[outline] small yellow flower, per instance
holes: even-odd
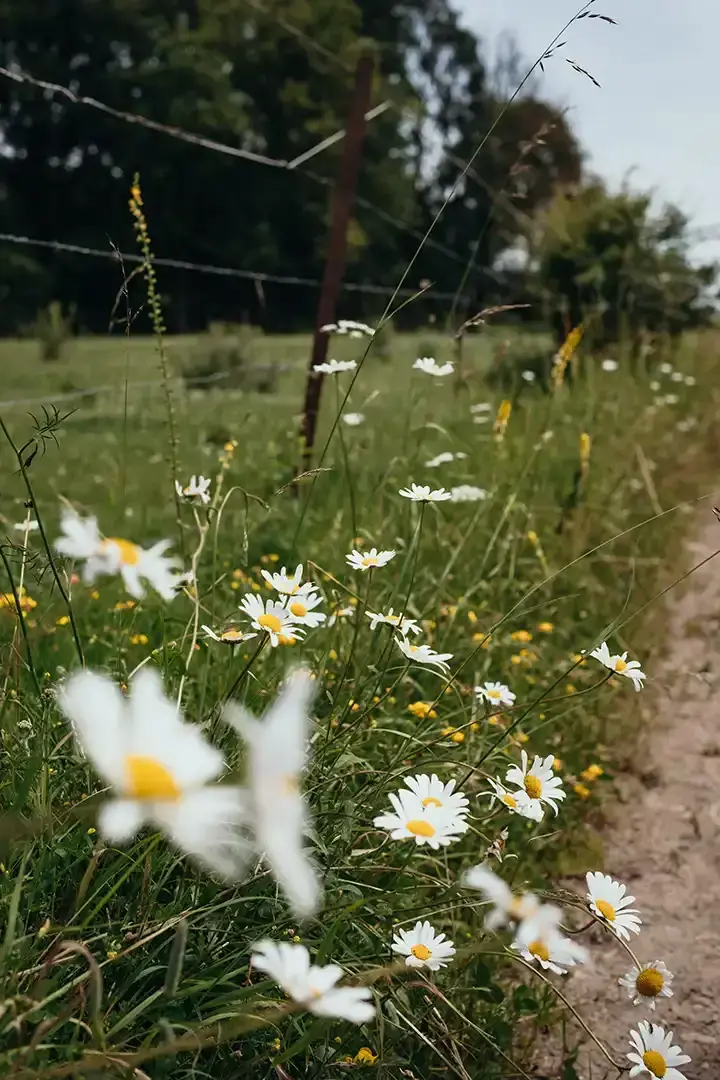
[[[554,628],[554,624],[549,621],[544,621],[537,624],[537,631],[544,633],[549,633],[553,632]]]
[[[440,609],[440,615],[447,617],[454,617],[458,611],[457,605],[443,605]]]
[[[579,666],[586,664],[586,658],[580,653],[575,653],[571,654],[570,658],[573,663]]]
[[[481,631],[473,634],[472,637],[472,641],[477,644],[481,644],[481,647],[486,649],[490,647],[492,637]]]
[[[563,766],[563,761],[557,757],[553,757],[553,770],[557,771],[561,770]]]
[[[114,610],[118,611],[129,610],[133,609],[136,605],[135,606],[135,601],[131,600],[117,602],[114,606]]]
[[[577,689],[574,684],[568,683],[565,688],[565,693],[568,695],[572,695],[576,693]]]
[[[522,731],[518,731],[515,736],[518,742],[522,744],[529,742],[529,735]]]
[[[472,610],[467,611],[467,618],[469,623],[473,625],[478,622],[478,615]]]
[[[337,651],[333,648],[332,647],[329,651],[328,656],[331,661],[335,661],[339,658],[338,657]]]
[[[96,830],[94,827],[90,827],[89,829],[88,827],[87,833],[88,835],[92,835],[96,834]]]
[[[516,664],[522,664],[523,658],[518,654],[514,654],[510,657],[511,663]]]
[[[533,637],[532,633],[526,630],[519,630],[511,633],[511,640],[518,642],[525,643],[531,642]]]
[[[585,785],[581,783],[577,783],[573,786],[573,790],[578,797],[585,799],[590,797],[591,793],[590,789]]]
[[[271,1044],[271,1048],[276,1052],[281,1049],[281,1041],[277,1036]]]
[[[301,937],[297,934],[293,936],[293,943],[298,944],[302,943],[301,942]]]
[[[148,645],[148,636],[142,633],[138,633],[130,636],[130,643],[133,645]]]
[[[527,533],[527,537],[530,543],[536,547],[539,543],[539,538],[537,532],[534,530],[529,530]]]
[[[436,718],[437,714],[430,704],[426,702],[418,700],[408,705],[408,711],[416,717],[422,719],[427,717],[432,718]]]
[[[503,400],[498,409],[494,424],[494,431],[495,437],[499,440],[503,439],[512,411],[512,403],[508,400]]]
[[[90,594],[91,599],[96,600],[100,599],[100,592],[97,590],[92,590]]]
[[[109,961],[113,961],[117,958],[118,954],[117,950],[108,950],[106,956]]]
[[[582,433],[580,437],[579,452],[581,477],[586,478],[589,468],[591,448],[591,436],[587,433]]]
[[[552,374],[553,381],[556,389],[562,386],[566,369],[568,364],[572,359],[575,352],[582,339],[584,328],[582,323],[570,331],[565,341],[556,354],[553,365]]]
[[[592,781],[603,775],[604,771],[598,764],[591,764],[584,770],[580,774],[583,780],[588,781]]]
[[[297,642],[297,638],[291,635],[287,635],[280,633],[277,636],[278,643],[281,645],[290,646],[294,646]]]
[[[37,601],[28,595],[22,586],[17,589],[19,607],[23,613],[27,613],[37,607]],[[0,609],[7,609],[16,613],[16,605],[15,598],[12,592],[7,593],[0,593]]]
[[[56,626],[64,626],[70,623],[70,619],[68,615],[63,615],[56,620]]]
[[[363,1066],[368,1065],[373,1065],[378,1061],[378,1057],[369,1047],[363,1047],[358,1051],[353,1060],[355,1064]]]
[[[461,731],[455,731],[451,736],[451,741],[457,744],[464,742],[465,738],[465,732]]]

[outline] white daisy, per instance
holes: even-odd
[[[643,683],[647,676],[642,670],[639,661],[627,661],[628,652],[625,652],[621,655],[611,655],[607,645],[604,641],[599,647],[591,651],[590,655],[597,660],[607,668],[628,678],[632,681],[636,691],[640,691],[643,687]]]
[[[601,366],[603,371],[611,373],[618,370],[618,362],[611,358],[605,358],[602,362]]]
[[[274,876],[285,893],[295,913],[304,917],[317,910],[320,898],[320,885],[315,871],[304,850],[302,838],[308,827],[307,811],[300,789],[300,780],[306,764],[310,704],[313,696],[313,682],[307,671],[298,670],[288,679],[266,714],[259,721],[242,707],[230,702],[225,708],[223,717],[243,737],[248,749],[248,770],[249,808],[258,851],[264,853]]]
[[[401,789],[396,793],[390,793],[389,797],[395,812],[380,815],[374,818],[374,826],[389,830],[392,839],[403,839],[414,838],[418,847],[427,844],[434,851],[456,840],[467,830],[468,826],[463,816],[454,813],[443,807],[439,808],[433,805],[424,806],[422,800],[416,795],[405,789]]]
[[[338,320],[338,322],[325,325],[319,328],[321,333],[335,333],[341,335],[348,335],[354,338],[365,336],[374,336],[375,330],[367,324],[350,320]]]
[[[534,895],[528,893],[520,895],[515,895],[505,881],[484,864],[480,864],[467,871],[463,878],[463,886],[480,891],[492,907],[485,919],[485,925],[488,930],[494,930],[512,922],[520,923],[536,915],[540,907],[540,903]]]
[[[437,775],[417,774],[419,775],[404,778],[404,785],[420,799],[424,807],[433,806],[446,809],[452,813],[461,816],[469,813],[469,802],[462,792],[454,792],[455,784],[454,779],[444,784]]]
[[[431,357],[417,358],[413,364],[413,368],[431,376],[440,377],[444,377],[454,372],[454,365],[448,361],[442,365],[438,365],[437,361]]]
[[[428,920],[417,922],[412,930],[399,930],[393,937],[392,951],[406,957],[406,966],[417,968],[426,968],[431,971],[436,971],[447,965],[456,952],[452,940],[446,940],[445,933],[437,934]]]
[[[691,375],[686,375],[684,381],[686,386],[696,386],[696,381],[695,377]]]
[[[303,589],[294,596],[288,596],[286,602],[286,608],[290,612],[292,620],[296,625],[315,627],[319,625],[327,619],[327,615],[322,612],[317,612],[313,609],[323,602],[323,598],[319,594],[308,589]]]
[[[485,500],[488,496],[487,490],[477,486],[471,485],[460,485],[450,489],[452,500],[458,502],[473,502]]]
[[[561,975],[566,974],[568,969],[576,964],[586,962],[588,954],[587,950],[581,945],[564,936],[556,930],[549,927],[524,945],[517,940],[510,946],[519,953],[529,962],[536,962],[544,969]]]
[[[385,550],[379,551],[374,547],[364,554],[355,549],[351,553],[346,555],[346,560],[349,565],[356,570],[365,571],[373,568],[385,566],[395,557],[396,553],[394,550]]]
[[[350,412],[342,414],[342,419],[345,424],[352,427],[359,426],[365,421],[365,415],[358,412]]]
[[[288,575],[286,567],[283,566],[279,573],[275,572],[271,573],[262,568],[261,572],[262,576],[274,590],[284,595],[294,595],[303,590],[316,588],[312,582],[307,582],[301,586],[303,571],[302,563],[297,565],[296,569],[292,575]]]
[[[473,690],[480,700],[484,700],[494,707],[506,706],[512,706],[516,699],[516,695],[504,684],[497,682],[487,682],[481,686],[476,686]]]
[[[626,1054],[633,1066],[628,1074],[630,1078],[646,1073],[651,1076],[665,1080],[686,1080],[685,1075],[679,1071],[677,1067],[691,1062],[691,1058],[681,1052],[681,1048],[673,1043],[673,1031],[667,1031],[661,1026],[652,1024],[646,1021],[639,1021],[638,1031],[630,1030],[630,1042],[634,1052]]]
[[[473,414],[479,414],[491,412],[493,408],[492,404],[487,402],[480,402],[474,404],[470,406],[470,412]]]
[[[625,987],[634,1005],[643,1004],[651,1010],[655,1009],[657,997],[673,997],[671,986],[674,976],[662,961],[656,960],[640,968],[634,967],[618,980],[619,984]]]
[[[677,371],[673,371],[670,377],[672,382],[684,382],[684,376],[682,372]]]
[[[534,383],[537,377],[535,372],[529,369],[527,369],[522,371],[521,376],[524,381],[528,383]]]
[[[454,460],[461,460],[467,458],[467,454],[463,452],[459,452],[455,453],[447,451],[439,454],[425,463],[426,467],[431,468],[435,468],[445,464],[450,463]]]
[[[673,370],[673,366],[668,362],[664,362],[659,365],[659,371],[663,374],[668,375],[672,374]]]
[[[243,801],[240,787],[208,784],[225,770],[221,753],[205,741],[198,727],[184,723],[174,703],[165,697],[159,675],[146,667],[133,678],[128,700],[108,677],[90,672],[75,673],[66,681],[58,696],[59,706],[72,723],[75,735],[95,769],[114,790],[114,796],[104,804],[97,815],[101,832],[110,843],[126,843],[148,822],[165,831],[179,849],[227,879],[237,878],[245,863],[249,848],[239,829],[243,821]]]
[[[141,580],[146,579],[165,600],[172,600],[176,594],[175,587],[177,576],[175,560],[164,557],[164,553],[172,542],[164,539],[147,550],[125,539],[101,537],[95,517],[81,518],[74,510],[66,509],[61,518],[62,535],[56,542],[55,547],[61,554],[84,561],[83,577],[86,582],[91,583],[100,575],[119,573],[128,592],[134,597],[139,599],[146,595]]]
[[[451,493],[443,488],[432,490],[430,486],[423,486],[411,483],[410,488],[399,489],[400,495],[413,501],[438,502],[452,499]]]
[[[315,1015],[344,1019],[357,1024],[369,1023],[375,1017],[375,1010],[370,989],[366,987],[336,987],[337,982],[343,975],[342,969],[335,964],[321,966],[311,965],[309,953],[305,945],[286,942],[278,943],[265,939],[253,946],[252,959],[253,966],[273,978],[291,998]]]
[[[473,423],[478,424],[487,424],[490,419],[490,413],[480,413],[473,416]]]
[[[279,636],[290,637],[302,637],[304,632],[298,628],[292,615],[281,602],[268,599],[264,601],[261,597],[253,593],[248,593],[242,600],[239,606],[251,620],[251,624],[256,630],[263,631],[269,635],[271,646],[276,647],[279,643]]]
[[[658,380],[654,380],[649,383],[649,387],[652,392],[658,392],[661,388],[661,384]]]
[[[542,820],[544,813],[541,802],[537,799],[531,799],[525,790],[508,790],[499,780],[488,778],[493,790],[491,794],[491,802],[499,801],[504,807],[512,812],[531,820],[538,821]]]
[[[353,360],[349,361],[339,361],[332,358],[330,361],[314,365],[313,369],[316,373],[333,374],[355,370],[357,366],[357,362]]]
[[[640,934],[641,921],[635,909],[629,906],[635,901],[635,897],[627,894],[626,886],[607,875],[600,872],[589,872],[585,875],[588,890],[587,899],[590,910],[602,919],[620,939],[630,940],[630,933]]]
[[[211,479],[202,476],[197,477],[193,474],[188,485],[184,487],[177,481],[175,481],[175,486],[178,497],[190,502],[199,501],[206,505],[210,502],[209,490],[211,483]]]
[[[328,627],[334,626],[339,619],[352,617],[355,613],[356,609],[350,606],[337,608],[331,613],[328,619]]]
[[[526,793],[530,799],[542,805],[547,803],[557,815],[557,802],[565,798],[566,794],[562,786],[562,780],[554,775],[552,766],[554,759],[552,753],[543,759],[536,755],[530,768],[527,752],[523,749],[521,753],[522,766],[513,765],[506,772],[506,783],[515,785]]]
[[[375,630],[377,626],[386,624],[394,627],[405,637],[408,633],[417,634],[422,630],[415,620],[399,614],[394,614],[394,609],[391,607],[387,613],[382,613],[366,612],[366,617],[370,618],[370,626],[371,630]]]
[[[440,671],[449,672],[449,665],[445,662],[452,658],[454,654],[438,653],[429,646],[425,645],[413,645],[408,642],[406,638],[401,638],[395,637],[396,643],[408,660],[422,665],[439,667]]]
[[[232,646],[236,646],[249,640],[255,638],[258,634],[245,632],[233,627],[229,627],[217,634],[212,628],[205,624],[202,624],[202,629],[208,637],[219,643]]]
[[[16,530],[24,532],[33,532],[39,530],[39,525],[37,520],[33,520],[14,523],[12,527]]]

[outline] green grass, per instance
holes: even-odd
[[[319,918],[299,926],[257,859],[237,887],[218,884],[148,831],[125,849],[104,845],[92,825],[101,783],[78,754],[54,700],[58,682],[78,663],[65,608],[36,532],[25,555],[15,529],[3,548],[16,584],[23,569],[27,592],[38,604],[25,618],[31,655],[42,690],[35,690],[13,610],[0,611],[3,648],[0,790],[3,843],[0,908],[7,929],[2,959],[0,1062],[24,1077],[69,1075],[62,1065],[83,1058],[74,1076],[90,1069],[89,1051],[126,1055],[155,1078],[267,1076],[340,1076],[334,1065],[368,1045],[378,1054],[377,1075],[518,1076],[530,1044],[557,1007],[553,991],[518,965],[506,948],[509,937],[483,934],[483,905],[458,882],[508,827],[504,876],[548,890],[559,867],[579,872],[593,843],[582,839],[613,773],[615,716],[636,703],[629,682],[609,683],[596,663],[577,664],[577,654],[606,637],[653,669],[639,613],[677,575],[673,554],[687,524],[684,514],[656,515],[699,492],[692,465],[705,442],[716,357],[713,339],[683,351],[675,364],[698,379],[694,387],[662,381],[679,402],[657,406],[649,383],[658,373],[603,372],[587,358],[575,383],[550,398],[527,386],[516,401],[504,439],[471,420],[470,404],[501,401],[484,381],[497,336],[474,339],[466,351],[467,379],[461,387],[411,372],[418,340],[397,335],[388,363],[368,357],[347,407],[367,415],[360,428],[339,426],[318,474],[286,489],[298,459],[297,421],[309,341],[304,337],[265,338],[259,351],[290,366],[272,396],[217,389],[188,393],[174,380],[181,476],[217,474],[225,457],[223,509],[212,515],[198,574],[201,622],[238,621],[237,603],[264,566],[303,563],[326,595],[326,608],[404,609],[423,625],[423,640],[452,655],[450,685],[427,668],[405,665],[387,627],[371,632],[361,617],[309,632],[305,643],[262,653],[241,685],[240,698],[256,714],[273,698],[287,664],[303,662],[317,675],[313,750],[305,783],[314,822],[312,845],[324,877],[325,906]],[[98,517],[103,532],[145,544],[169,536],[188,559],[198,540],[191,510],[176,524],[162,389],[131,385],[160,379],[151,339],[74,341],[57,364],[40,364],[32,342],[2,342],[3,399],[38,397],[109,384],[115,388],[80,403],[26,470],[46,527],[56,537],[61,498]],[[301,1014],[277,1014],[247,1033],[258,999],[281,1000],[270,985],[256,991],[248,971],[249,948],[261,936],[294,937],[356,976],[390,963],[392,929],[426,916],[467,952],[429,982],[413,972],[375,982],[379,1021],[367,1031]],[[149,654],[173,697],[185,671],[194,607],[185,595],[166,605],[154,595],[129,608],[120,580],[104,578],[93,587],[72,584],[72,606],[87,663],[124,683]],[[437,856],[388,839],[371,824],[405,776],[419,771],[457,779],[472,802],[471,831]],[[487,806],[487,776],[501,776],[523,749],[557,756],[569,798],[538,827]],[[232,771],[243,769],[241,749],[218,723],[218,704],[250,656],[199,643],[183,686],[183,712],[223,748]],[[423,515],[397,492],[410,481],[449,487],[469,482],[488,490],[485,502],[429,506]],[[5,444],[0,453],[5,525],[22,521],[28,491]],[[520,707],[493,724],[477,705],[471,687],[488,679],[509,683]],[[396,549],[396,559],[369,579],[347,567],[344,554],[359,544]],[[26,405],[1,409],[16,444],[33,436]],[[319,446],[323,447],[336,412],[335,383],[327,379]],[[193,342],[168,340],[172,365],[186,364]],[[593,437],[587,476],[578,479],[580,435]],[[432,471],[423,463],[445,449],[468,456]],[[576,792],[582,770],[595,761],[607,774]],[[55,962],[58,941],[81,941],[84,951]],[[417,719],[407,707],[417,700],[434,703],[437,716]],[[330,351],[340,358],[361,355],[361,343],[340,341]],[[219,1043],[192,1051],[197,1028]],[[696,429],[677,430],[687,416],[702,418]],[[231,456],[221,446],[230,437],[239,444]]]

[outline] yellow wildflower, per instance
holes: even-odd
[[[582,338],[584,329],[582,322],[579,326],[572,329],[567,336],[565,341],[558,351],[554,359],[552,373],[553,382],[556,389],[562,386],[567,366],[572,359],[575,352]]]
[[[142,633],[131,635],[130,640],[131,645],[144,645],[148,644],[148,636]]]
[[[494,435],[499,442],[504,436],[512,411],[512,403],[506,399],[501,402],[494,423]]]
[[[591,793],[590,789],[585,785],[581,783],[577,783],[573,786],[573,790],[578,797],[585,799],[590,797]]]
[[[570,695],[577,693],[577,689],[574,684],[568,683],[565,688],[565,694]]]
[[[118,954],[117,950],[108,950],[106,956],[109,961],[113,961],[117,958]]]
[[[70,623],[70,619],[68,615],[63,615],[56,620],[56,626],[64,626]]]
[[[604,771],[598,764],[591,764],[584,770],[580,774],[583,780],[588,781],[592,781],[603,775]]]
[[[22,612],[28,612],[37,607],[37,601],[28,595],[23,586],[20,586],[17,591],[19,606]],[[0,609],[8,609],[16,612],[16,603],[14,595],[11,591],[10,593],[0,593]]]
[[[472,634],[472,641],[478,644],[481,644],[481,647],[486,649],[490,647],[492,639],[491,635],[486,634],[485,632],[480,631]]]
[[[526,630],[519,630],[511,633],[511,640],[523,643],[528,643],[532,640],[533,634]]]
[[[131,600],[117,602],[114,606],[114,610],[118,611],[129,610],[135,607],[135,601]]]
[[[587,476],[589,465],[591,449],[591,436],[587,433],[582,433],[580,437],[580,447],[579,451],[581,476],[584,478]]]
[[[474,624],[479,620],[475,612],[470,609],[467,613],[467,620],[472,624]]]
[[[553,632],[554,628],[554,624],[549,621],[544,621],[537,624],[537,631],[544,633],[549,633]]]
[[[432,718],[436,718],[437,714],[430,704],[426,702],[418,700],[408,705],[408,711],[416,717],[422,719],[427,717]]]
[[[557,757],[553,757],[553,770],[557,771],[561,770],[563,766],[563,761]]]
[[[362,1047],[355,1056],[353,1060],[356,1065],[373,1065],[378,1061],[378,1057],[369,1047]]]
[[[278,632],[277,637],[278,643],[281,645],[290,646],[294,646],[297,642],[297,638],[291,635],[286,635]]]

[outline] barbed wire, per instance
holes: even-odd
[[[286,275],[276,275],[262,271],[256,271],[198,263],[166,257],[153,257],[153,263],[159,266],[238,278],[263,283],[317,287],[322,284],[320,279]],[[44,240],[16,234],[0,233],[0,241],[21,246],[31,246],[72,254],[105,258],[120,264],[124,262],[143,263],[145,259],[142,255],[111,250],[97,249],[55,240]],[[348,291],[378,295],[391,295],[395,290],[393,286],[358,282],[342,282],[342,288]],[[436,291],[429,288],[404,288],[397,294],[407,297],[428,297],[445,300],[452,299],[455,293]]]

